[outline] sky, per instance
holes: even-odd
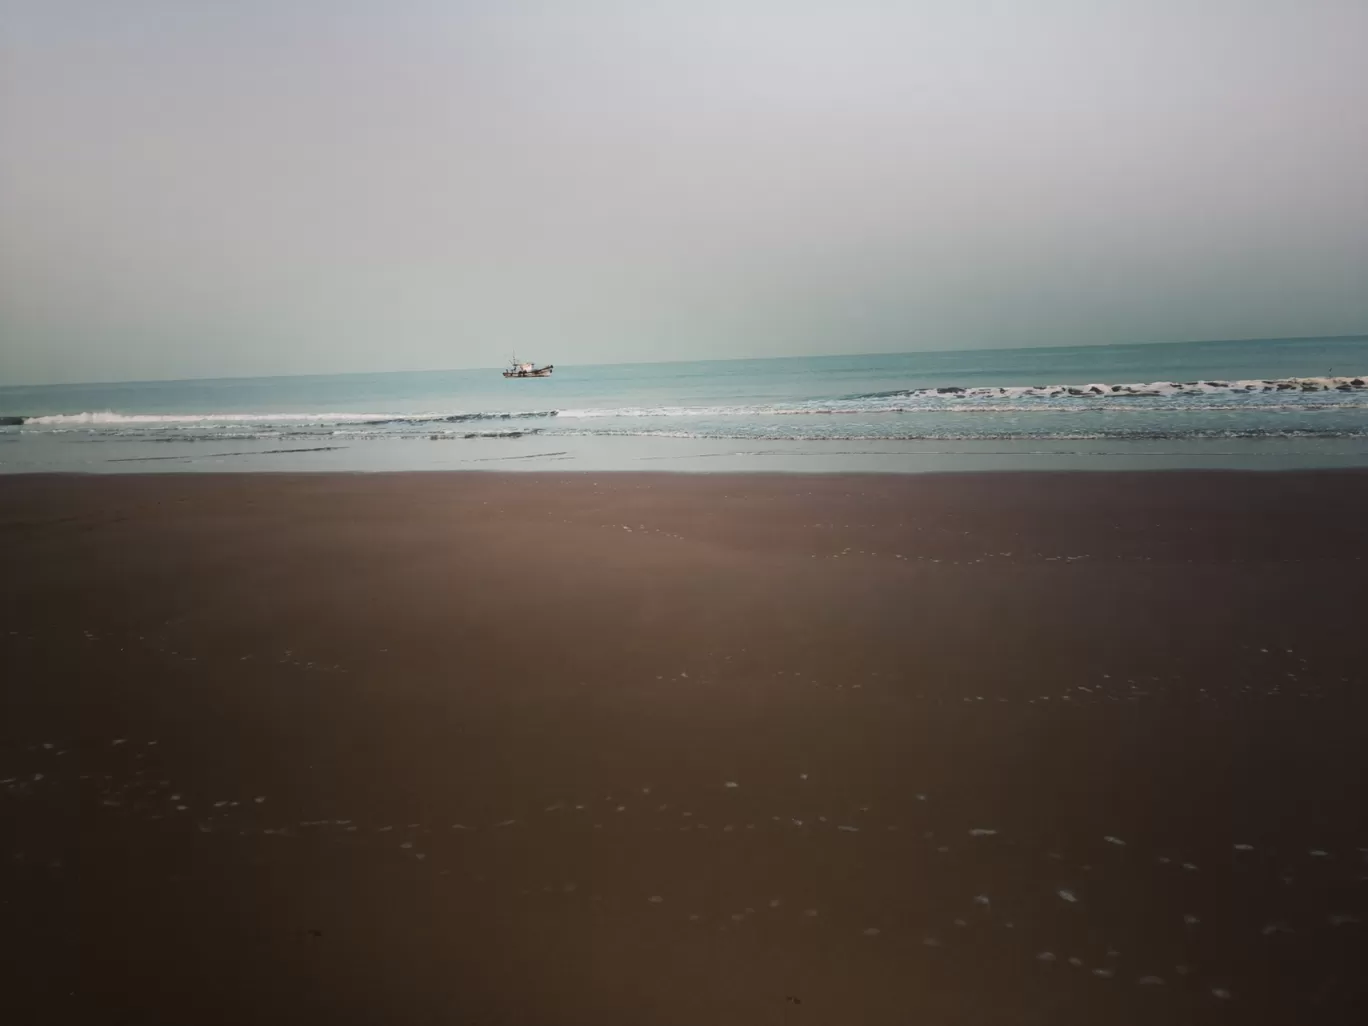
[[[554,364],[1344,334],[1368,331],[1368,4],[1360,0],[724,0],[118,0],[0,0],[0,384],[496,366],[517,354]]]

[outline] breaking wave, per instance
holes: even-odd
[[[1364,377],[1327,376],[1272,379],[1204,380],[1181,382],[1167,381],[1115,384],[1092,383],[1079,385],[981,386],[967,387],[945,386],[864,393],[846,397],[847,400],[937,397],[952,400],[1007,397],[1014,398],[1073,398],[1089,400],[1112,398],[1228,395],[1276,392],[1352,392],[1368,388]]]
[[[1368,439],[1368,427],[1362,428],[1109,428],[1062,430],[1022,429],[944,430],[898,431],[871,424],[865,431],[847,429],[840,421],[810,430],[781,430],[762,424],[732,428],[707,426],[696,429],[674,429],[667,427],[569,427],[558,429],[539,428],[475,431],[449,430],[396,433],[376,428],[337,429],[313,431],[240,431],[217,433],[206,431],[172,435],[120,434],[72,440],[91,442],[123,440],[144,443],[302,442],[313,441],[359,442],[384,440],[411,441],[491,440],[543,437],[695,439],[716,441],[885,442],[952,441],[1052,441],[1107,440],[1121,441],[1194,440],[1343,440]]]
[[[0,426],[105,426],[270,423],[288,424],[293,423],[338,424],[458,423],[472,421],[554,417],[558,411],[547,411],[474,413],[433,413],[415,414],[330,412],[326,413],[219,413],[197,414],[124,414],[111,411],[45,415],[25,417],[0,417]]]
[[[903,433],[877,432],[861,433],[826,431],[809,433],[772,431],[761,429],[750,432],[631,429],[570,430],[554,431],[555,436],[680,438],[689,439],[768,441],[862,441],[866,442],[957,441],[1022,441],[1105,440],[1128,441],[1187,440],[1368,439],[1368,429],[1342,430],[1333,429],[1317,430],[1261,428],[1219,430],[1195,429],[1152,430],[1123,428],[1085,431],[1003,431],[999,430],[969,431],[930,431]]]
[[[313,442],[379,439],[438,440],[516,439],[534,435],[779,440],[911,441],[964,440],[1356,439],[1368,437],[1368,383],[1363,376],[1324,377],[1073,385],[949,386],[894,389],[839,396],[725,402],[703,405],[631,405],[532,410],[396,412],[347,412],[121,413],[113,410],[0,417],[0,438],[31,433],[79,443],[110,441],[166,442],[251,441]]]

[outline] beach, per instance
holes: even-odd
[[[505,474],[199,474],[0,477],[0,554],[6,598],[0,633],[0,797],[9,834],[3,864],[5,1000],[15,1023],[305,1023],[740,1024],[1358,1022],[1368,1009],[1368,696],[1363,626],[1368,606],[1368,472],[1350,471],[863,475]]]

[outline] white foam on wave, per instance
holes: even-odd
[[[936,396],[952,400],[991,397],[1072,398],[1143,397],[1278,392],[1319,392],[1368,388],[1364,376],[1313,376],[1263,379],[1207,380],[1181,382],[1169,380],[1145,382],[1026,385],[973,386],[969,387],[939,386],[896,391],[854,398],[904,398]]]
[[[38,432],[77,432],[158,440],[195,441],[225,438],[261,439],[330,433],[352,439],[397,437],[420,438],[518,437],[533,433],[765,440],[906,441],[1007,440],[1026,438],[1066,440],[1206,438],[1210,439],[1364,437],[1368,432],[1351,424],[1269,426],[1260,424],[1169,424],[1160,415],[1150,428],[1138,421],[1106,426],[1093,422],[1005,431],[986,422],[983,430],[959,430],[950,420],[932,425],[909,422],[910,431],[891,430],[892,423],[852,424],[852,416],[926,415],[1065,414],[1103,410],[1130,413],[1276,413],[1368,410],[1368,381],[1363,377],[1330,377],[1148,382],[1126,384],[957,386],[921,387],[837,397],[691,405],[634,405],[533,410],[394,412],[371,411],[281,412],[127,413],[110,410],[0,418],[5,426]],[[529,425],[521,430],[480,430],[479,422],[508,421]],[[836,417],[843,426],[819,426],[820,418]],[[784,424],[744,424],[769,418]]]
[[[21,418],[23,427],[70,428],[76,427],[151,428],[219,427],[227,425],[315,425],[335,426],[358,425],[411,425],[426,429],[439,424],[461,424],[484,421],[519,421],[558,416],[556,410],[510,411],[431,411],[411,413],[335,411],[325,412],[232,412],[146,414],[126,413],[107,410],[64,414],[51,414]]]
[[[126,414],[108,411],[38,416],[25,419],[25,426],[36,425],[151,425],[241,423],[282,423],[365,422],[397,419],[397,414],[332,412],[324,413],[218,413],[196,414]],[[443,416],[433,413],[432,418]]]
[[[1241,400],[1218,405],[1203,401],[1201,409],[1228,411],[1246,410],[1252,397],[1259,397],[1259,409],[1306,409],[1306,401],[1288,403],[1288,398],[1313,393],[1336,407],[1368,395],[1365,377],[1331,377],[1233,380],[1229,381],[1109,383],[991,386],[933,386],[841,397],[785,402],[698,406],[644,406],[562,409],[557,416],[568,419],[728,418],[733,417],[905,413],[936,411],[969,412],[1034,412],[1054,408],[1066,413],[1077,410],[1080,402],[1090,406],[1108,400],[1123,401],[1126,409],[1146,409],[1143,401],[1222,397]],[[1166,401],[1159,408],[1171,408]]]

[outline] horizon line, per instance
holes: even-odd
[[[940,355],[957,353],[1116,348],[1131,346],[1179,346],[1224,343],[1232,344],[1275,341],[1292,342],[1324,342],[1368,338],[1368,332],[1344,334],[1308,336],[1262,336],[1230,339],[1218,338],[1176,340],[1152,340],[1141,342],[1087,343],[1075,345],[1033,345],[987,346],[970,349],[949,349],[885,350],[857,353],[794,354],[775,356],[742,356],[684,360],[640,360],[562,365],[585,368],[728,362],[845,358],[854,359],[873,356],[916,355]],[[288,378],[334,377],[446,373],[498,370],[493,366],[455,367],[360,371],[294,372],[274,374],[216,375],[204,377],[182,377],[98,380],[0,384],[0,391],[11,389],[65,388],[91,386],[189,383],[196,382],[252,381]]]

